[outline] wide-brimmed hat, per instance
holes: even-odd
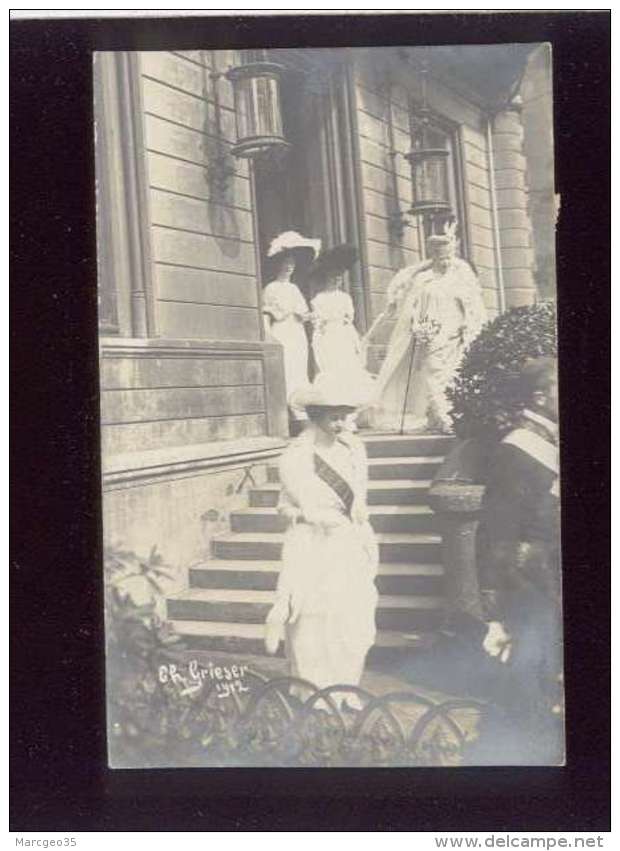
[[[287,254],[292,254],[297,261],[303,260],[307,262],[311,262],[321,250],[321,240],[308,238],[304,237],[296,231],[286,231],[276,236],[271,242],[267,254],[267,258],[271,261],[276,261]]]
[[[359,373],[352,374],[346,371],[335,371],[328,373],[320,373],[312,383],[300,388],[292,394],[291,403],[300,408],[315,407],[346,408],[356,409],[368,405],[373,395],[374,385],[373,377],[360,369]]]
[[[309,268],[307,272],[307,277],[324,278],[342,274],[353,266],[358,257],[358,251],[356,247],[348,243],[344,243],[324,251],[319,255]]]

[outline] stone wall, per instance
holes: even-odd
[[[247,161],[234,158],[229,149],[236,136],[231,84],[225,77],[214,78],[213,73],[234,62],[230,51],[192,51],[188,52],[142,52],[138,55],[144,128],[145,158],[148,186],[158,336],[221,340],[258,340],[260,336],[257,273],[250,180]]]
[[[208,519],[214,510],[225,513],[232,498],[243,499],[237,487],[247,468],[255,466],[259,477],[262,459],[276,456],[288,431],[281,346],[263,340],[252,191],[248,163],[230,154],[236,128],[231,85],[220,73],[235,61],[230,50],[98,54],[96,65],[100,287],[105,288],[104,306],[111,319],[102,329],[100,369],[105,541],[145,554],[156,544],[166,560],[181,569],[208,553],[208,534],[224,519]]]
[[[246,457],[242,462],[223,458],[214,460],[212,466],[200,470],[200,465],[146,471],[123,477],[108,475],[103,494],[104,545],[130,550],[145,558],[154,545],[174,574],[174,580],[166,586],[168,592],[187,587],[187,568],[211,558],[210,545],[212,537],[227,529],[230,510],[247,506],[247,489],[252,484],[265,484],[267,458],[273,458],[278,450],[274,450],[263,459]]]

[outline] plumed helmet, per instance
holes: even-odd
[[[434,234],[428,237],[426,241],[427,250],[430,254],[439,247],[449,247],[453,253],[456,253],[458,241],[457,236],[457,232],[458,224],[456,220],[450,223],[446,223],[442,234]]]

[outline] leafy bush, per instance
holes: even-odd
[[[544,356],[557,356],[556,311],[555,302],[543,302],[536,305],[512,308],[485,326],[466,353],[449,396],[453,406],[451,414],[457,435],[462,438],[477,438],[483,440],[494,440],[512,428],[524,401],[520,396],[517,378],[528,359]]]
[[[167,654],[179,640],[170,627],[156,612],[164,594],[161,579],[173,580],[175,576],[154,547],[146,559],[141,559],[134,553],[118,549],[107,549],[104,563],[105,583],[106,637],[108,658],[113,661],[139,660],[150,666],[158,661],[159,657]]]
[[[114,765],[156,765],[166,761],[179,731],[179,710],[174,689],[164,688],[157,678],[158,666],[178,659],[184,647],[180,639],[158,613],[164,594],[162,580],[175,578],[154,547],[145,559],[127,550],[107,548],[104,558],[108,710],[109,751]]]

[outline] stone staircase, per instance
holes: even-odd
[[[369,480],[368,499],[371,523],[377,535],[380,555],[377,583],[380,597],[376,614],[377,638],[370,660],[383,654],[428,643],[441,620],[443,606],[442,589],[441,541],[435,516],[428,504],[428,491],[433,477],[452,443],[452,438],[439,435],[401,436],[362,433],[369,457]],[[212,541],[212,559],[189,570],[189,589],[167,599],[167,612],[177,631],[192,649],[254,654],[263,654],[263,623],[272,604],[279,570],[285,520],[277,512],[279,494],[278,467],[269,467],[267,484],[249,489],[249,506],[230,513],[230,532]]]

